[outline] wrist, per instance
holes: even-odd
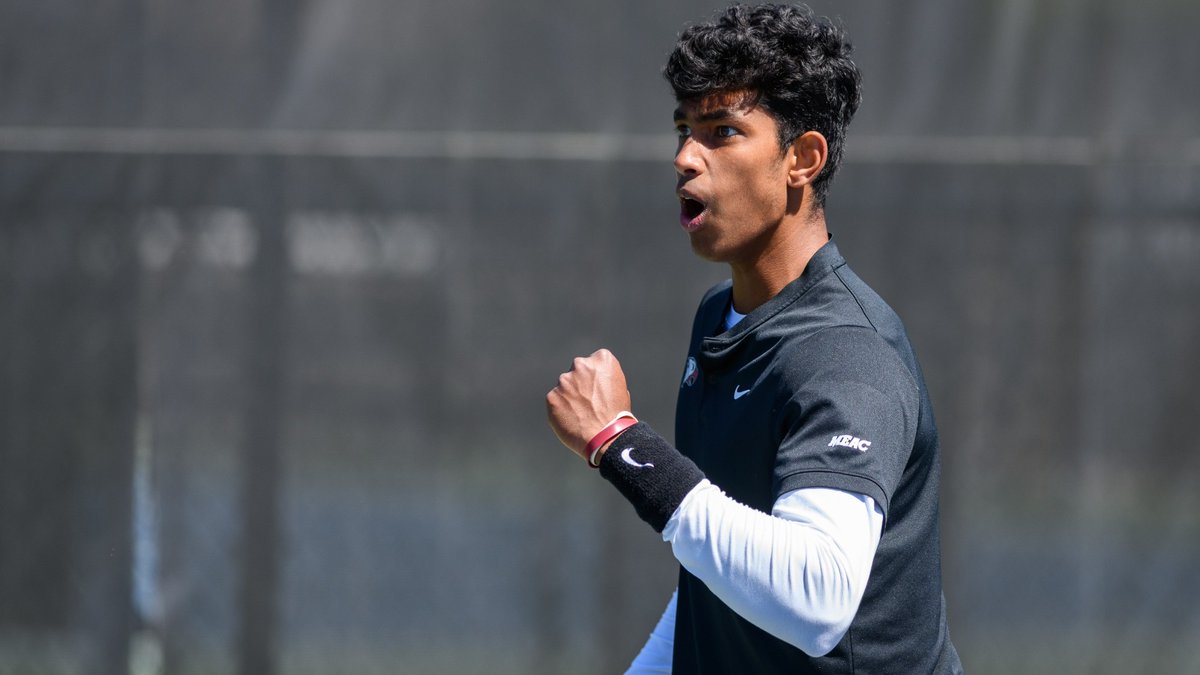
[[[619,438],[619,433],[605,442],[585,458],[591,468],[598,469],[601,462],[607,451]]]
[[[606,453],[600,461],[600,474],[611,483],[630,501],[638,515],[658,532],[662,532],[673,513],[689,492],[705,478],[703,472],[689,459],[668,443],[643,422],[625,431],[620,438],[621,451],[614,451],[612,458]]]
[[[623,433],[628,429],[639,422],[629,411],[621,411],[593,437],[586,446],[583,453],[583,457],[590,467],[598,469],[600,461],[608,447]]]

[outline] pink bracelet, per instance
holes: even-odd
[[[595,460],[596,456],[601,448],[608,442],[632,426],[639,422],[629,411],[622,411],[588,442],[584,455],[588,464],[593,468],[598,468],[599,464]]]

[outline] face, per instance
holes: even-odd
[[[786,213],[788,205],[788,164],[779,144],[777,124],[772,116],[760,107],[748,104],[745,93],[732,93],[683,102],[675,112],[675,122],[680,142],[674,162],[678,177],[677,192],[681,205],[680,224],[690,237],[693,250],[701,257],[711,261],[735,263],[748,260],[763,249]]]

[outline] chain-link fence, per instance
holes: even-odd
[[[0,673],[608,673],[622,670],[657,619],[674,585],[675,561],[620,497],[571,458],[545,427],[542,397],[572,357],[607,345],[623,360],[640,416],[668,431],[694,302],[725,270],[693,259],[674,223],[670,97],[656,74],[678,28],[711,9],[682,2],[597,4],[219,2],[202,7],[109,0],[83,8],[52,2],[0,8],[0,656]],[[1199,459],[1189,423],[1200,402],[1200,100],[1189,84],[1200,71],[1200,4],[1162,0],[1137,6],[1080,1],[959,3],[928,0],[903,6],[854,1],[815,7],[840,14],[856,44],[867,91],[827,213],[842,252],[906,320],[931,388],[944,442],[943,553],[951,631],[970,673],[1198,672]]]

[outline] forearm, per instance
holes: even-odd
[[[677,590],[672,596],[659,620],[644,646],[632,663],[625,675],[654,675],[658,674],[669,675],[672,669],[676,607],[677,603]]]
[[[645,425],[639,425],[617,439],[601,459],[600,472],[630,500],[640,516],[665,536],[682,565],[709,587],[729,607],[754,624],[810,654],[825,654],[836,645],[850,624],[860,602],[882,524],[882,516],[870,498],[836,490],[832,510],[828,499],[812,501],[804,495],[813,495],[808,489],[791,492],[799,505],[782,504],[772,516],[737,503],[708,482],[696,466]]]
[[[765,631],[813,655],[827,654],[841,639],[851,623],[862,598],[883,518],[870,498],[838,490],[811,488],[797,491],[782,498],[772,516],[737,503],[706,480],[689,493],[662,533],[682,565],[734,611]]]

